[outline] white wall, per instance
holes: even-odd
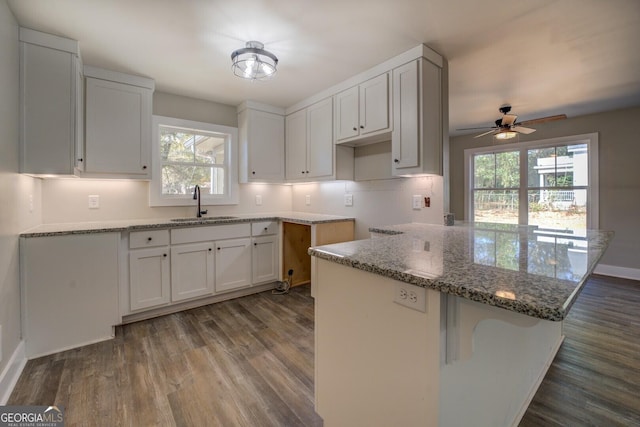
[[[142,181],[116,180],[72,179],[45,179],[42,183],[43,223],[64,223],[68,222],[155,218],[170,218],[194,216],[196,212],[196,200],[192,206],[174,207],[149,207],[149,183]],[[220,206],[203,206],[203,209],[209,209],[208,215],[225,215],[243,213],[264,213],[287,210],[291,210],[291,187],[284,185],[254,184],[240,185],[240,199],[238,205]],[[88,195],[100,195],[100,209],[88,209]],[[256,206],[254,198],[258,194],[262,196],[262,206]]]
[[[20,341],[20,299],[18,233],[25,229],[39,224],[41,220],[40,195],[40,180],[18,174],[19,144],[19,56],[18,27],[14,17],[8,8],[5,0],[0,0],[0,67],[0,325],[2,329],[0,363],[0,374],[2,374]],[[29,206],[29,195],[33,197],[33,210]],[[2,398],[2,391],[0,388],[0,401]]]
[[[443,224],[443,178],[438,176],[428,176],[426,177],[386,179],[366,181],[346,181],[304,184],[295,185],[292,190],[292,206],[294,211],[319,213],[352,216],[356,218],[356,239],[369,238],[368,227],[415,222]],[[431,198],[431,207],[418,210],[412,209],[412,195],[419,195]],[[353,194],[353,207],[344,206],[344,194]],[[306,195],[310,196],[311,202],[309,206],[305,203]]]

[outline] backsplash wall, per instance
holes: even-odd
[[[167,207],[149,207],[149,183],[144,181],[121,180],[67,179],[47,179],[42,181],[43,223],[61,223],[81,221],[95,221],[156,218],[169,218],[194,216],[196,212],[196,200],[193,201],[193,206]],[[224,206],[202,206],[209,210],[208,215],[225,215],[282,211],[291,209],[291,187],[286,185],[268,184],[240,184],[240,204]],[[88,195],[99,195],[99,209],[88,209]],[[262,205],[258,207],[255,203],[255,195],[262,195]]]
[[[426,176],[424,177],[387,179],[364,181],[343,181],[294,185],[292,189],[292,207],[294,211],[340,215],[356,217],[356,239],[369,238],[369,227],[376,226],[414,222],[438,224],[443,224],[443,178],[439,176]],[[418,195],[430,198],[430,208],[423,207],[417,211],[412,208],[412,195]],[[344,206],[344,194],[353,194],[353,207]],[[306,195],[310,195],[310,205],[306,205]]]

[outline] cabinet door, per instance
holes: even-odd
[[[248,180],[279,182],[284,179],[284,147],[285,141],[284,118],[282,115],[256,110],[247,110],[248,118],[247,126],[248,172]]]
[[[252,284],[258,284],[277,280],[278,272],[278,236],[262,236],[253,238],[252,269]]]
[[[73,174],[75,161],[76,119],[82,121],[82,116],[75,117],[76,103],[77,57],[68,52],[28,43],[21,42],[20,63],[20,91],[21,99],[20,130],[20,172],[39,174]]]
[[[307,155],[307,122],[306,109],[303,109],[287,116],[285,120],[286,126],[286,137],[285,141],[286,151],[286,177],[288,180],[299,179],[304,179],[307,175],[307,165],[306,161]]]
[[[335,97],[336,119],[336,139],[339,141],[357,136],[359,135],[359,88],[356,86],[354,87],[339,93]]]
[[[241,239],[225,240],[216,242],[215,265],[215,292],[223,292],[250,286],[251,282],[251,242],[250,238],[243,238]]]
[[[331,176],[333,173],[333,121],[332,100],[330,98],[307,107],[307,177],[318,178],[316,177]]]
[[[419,126],[419,105],[420,101],[419,92],[419,75],[418,62],[414,61],[393,70],[393,78],[394,92],[393,96],[394,110],[394,129],[392,133],[392,154],[394,175],[397,169],[412,168],[419,166],[420,131]]]
[[[107,174],[119,174],[148,179],[150,170],[151,118],[151,89],[93,78],[86,78],[85,169],[86,173]]]
[[[390,128],[389,106],[390,102],[389,97],[389,89],[388,74],[386,73],[360,84],[360,119],[359,124],[361,136],[380,131],[385,130]]]
[[[169,251],[168,247],[144,249],[130,251],[129,256],[130,302],[131,310],[135,310],[153,307],[163,305],[170,302],[170,276]]]
[[[214,267],[213,242],[206,242],[173,246],[171,249],[171,298],[173,302],[179,301],[211,294],[214,292]]]

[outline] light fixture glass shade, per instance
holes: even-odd
[[[271,78],[275,74],[278,61],[277,57],[273,54],[263,49],[264,45],[260,42],[254,41],[250,41],[246,43],[246,47],[235,51],[231,55],[233,72],[236,76],[252,80],[258,80]]]
[[[505,140],[515,138],[518,134],[517,132],[513,131],[502,131],[496,134],[495,133],[495,138],[499,140]]]

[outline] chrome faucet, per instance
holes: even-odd
[[[193,197],[194,200],[197,200],[197,213],[196,217],[201,218],[203,214],[207,214],[208,210],[201,210],[201,196],[200,189],[199,185],[195,185]]]

